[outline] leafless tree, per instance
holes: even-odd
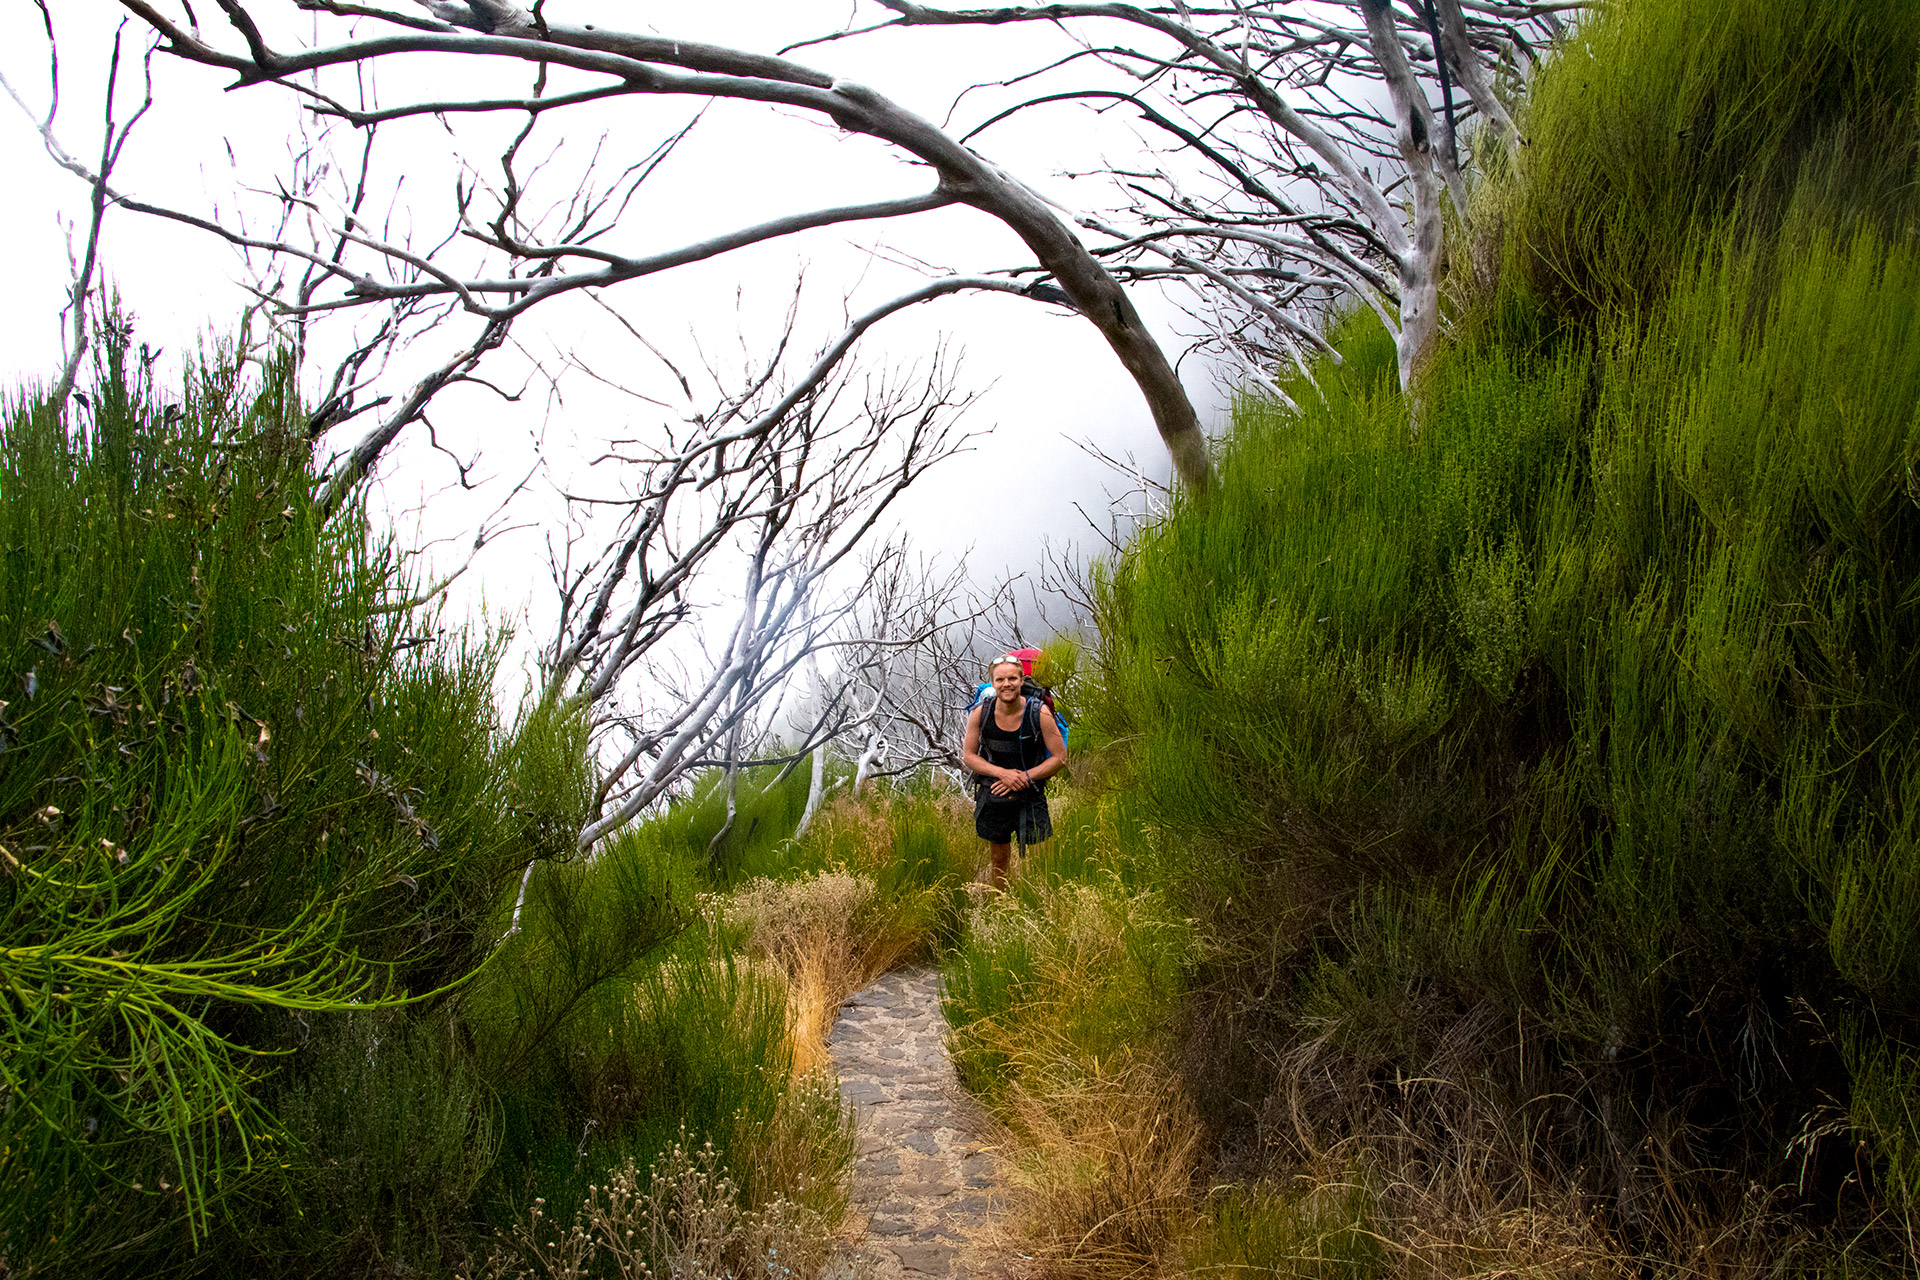
[[[557,632],[543,660],[546,695],[591,707],[599,757],[606,761],[579,844],[588,848],[662,796],[692,769],[742,764],[742,745],[764,737],[783,692],[821,649],[872,644],[852,623],[874,616],[868,602],[888,577],[847,573],[888,509],[925,470],[961,445],[953,420],[970,398],[953,390],[949,366],[937,357],[931,368],[865,377],[847,374],[805,383],[805,393],[778,387],[768,366],[748,372],[743,389],[661,443],[627,440],[595,465],[593,476],[612,476],[616,491],[572,494],[576,535],[555,546],[555,574],[561,602]],[[802,757],[820,740],[843,730],[849,718],[845,705],[827,705],[791,754]],[[732,584],[724,593],[703,597],[702,588],[723,578]],[[868,553],[880,562],[899,559],[898,547]],[[894,619],[884,643],[907,640]],[[701,628],[685,625],[699,612]]]
[[[533,303],[570,292],[591,298],[648,351],[649,339],[600,296],[609,286],[807,228],[970,201],[1016,224],[1070,272],[1063,282],[945,276],[855,317],[797,374],[789,366],[793,327],[716,402],[647,438],[621,441],[592,467],[592,490],[568,493],[569,527],[552,542],[560,601],[558,629],[544,656],[543,696],[587,714],[602,771],[578,845],[588,850],[701,768],[736,769],[764,738],[788,677],[826,646],[871,653],[911,643],[942,623],[937,602],[919,602],[909,623],[898,581],[884,573],[845,586],[835,575],[904,489],[957,445],[951,417],[964,404],[938,362],[921,376],[855,377],[846,359],[867,329],[908,306],[963,290],[1001,291],[1056,302],[1098,302],[1098,322],[1148,375],[1165,363],[1114,283],[1025,188],[873,93],[779,61],[686,44],[550,28],[534,16],[489,5],[424,19],[329,2],[302,5],[319,16],[397,26],[401,34],[285,56],[273,53],[245,4],[220,5],[245,52],[228,55],[147,4],[128,3],[174,55],[239,71],[242,83],[290,86],[312,102],[320,129],[361,129],[364,142],[344,165],[326,138],[297,138],[268,223],[251,226],[239,206],[196,214],[151,203],[114,187],[111,163],[88,166],[61,147],[50,112],[38,122],[50,153],[90,184],[97,214],[109,206],[184,223],[224,239],[247,259],[251,289],[304,351],[312,323],[328,317],[368,317],[321,384],[310,428],[315,438],[364,415],[374,420],[325,477],[324,509],[338,511],[400,433],[418,423],[432,435],[431,403],[449,386],[484,382],[479,367]],[[736,96],[809,107],[941,159],[939,187],[925,196],[800,214],[643,259],[601,248],[644,183],[687,134],[684,129],[549,207],[536,203],[529,141],[549,110],[622,92]],[[386,119],[466,111],[520,113],[521,125],[491,174],[462,169],[451,230],[432,243],[418,243],[369,197],[376,130]],[[322,70],[359,71],[389,55],[426,49],[464,52],[528,67],[533,86],[516,99],[380,108],[363,78],[343,98],[325,92]],[[379,389],[395,355],[464,314],[477,328],[400,392]],[[824,706],[797,755],[861,718],[843,698]],[[467,560],[394,607],[415,607],[438,595],[472,562]],[[498,509],[472,541],[476,553],[505,520]],[[1163,423],[1178,428],[1185,396],[1177,407],[1161,397]],[[564,72],[598,81],[580,89],[552,85]],[[900,565],[903,551],[883,549],[872,563]],[[877,589],[886,599],[879,609],[860,607]],[[455,271],[454,248],[471,251]]]
[[[812,699],[796,722],[803,732],[815,732],[809,795],[796,835],[805,833],[824,801],[830,749],[852,764],[851,790],[857,795],[875,778],[900,776],[931,768],[960,787],[965,769],[960,743],[984,654],[997,643],[982,638],[1006,631],[1013,581],[1004,581],[984,591],[969,580],[962,564],[940,568],[927,561],[912,562],[904,546],[894,545],[867,559],[865,580],[869,588],[849,621],[846,639],[830,651],[836,663],[831,678],[823,671],[819,651],[810,656]],[[836,727],[832,737],[817,733],[816,726],[831,718]]]
[[[1176,158],[1172,167],[1149,159],[1114,169],[1127,198],[1121,219],[1082,217],[1081,225],[1106,237],[1092,251],[1122,280],[1175,279],[1195,288],[1216,344],[1240,357],[1240,371],[1278,393],[1273,371],[1330,352],[1321,330],[1326,309],[1353,298],[1372,308],[1395,339],[1401,386],[1410,388],[1436,347],[1449,201],[1459,217],[1468,216],[1469,124],[1481,125],[1476,143],[1517,164],[1522,143],[1504,100],[1580,0],[1245,0],[1213,4],[1056,3],[956,10],[903,0],[872,0],[892,16],[848,29],[846,36],[894,26],[1059,24],[1078,40],[1080,52],[1007,83],[1030,92],[965,134],[962,141],[1039,105],[1074,100],[1134,113]]]
[[[1184,484],[1199,490],[1207,480],[1207,455],[1196,415],[1174,371],[1123,290],[1060,216],[1026,186],[930,123],[873,90],[787,59],[691,41],[548,21],[543,0],[528,11],[500,0],[425,0],[419,13],[339,0],[293,0],[311,24],[303,35],[270,4],[215,0],[230,34],[203,31],[190,6],[122,0],[175,58],[233,73],[235,90],[267,85],[300,94],[317,117],[367,131],[404,118],[510,117],[525,121],[492,182],[467,174],[454,193],[452,231],[426,246],[376,233],[363,209],[310,207],[325,232],[296,238],[253,233],[210,216],[148,204],[112,187],[106,173],[80,168],[107,200],[202,228],[242,248],[301,265],[303,275],[272,292],[281,316],[306,317],[344,310],[444,303],[474,318],[481,328],[471,344],[382,407],[379,422],[354,446],[335,478],[349,488],[446,385],[472,377],[481,357],[504,342],[513,320],[547,298],[613,286],[809,229],[967,205],[998,219],[1022,238],[1042,269],[1023,283],[1002,277],[941,280],[880,313],[961,289],[994,289],[1070,306],[1097,327],[1143,392]],[[665,149],[618,167],[618,175],[552,207],[532,203],[521,151],[548,115],[613,97],[664,97],[745,100],[800,110],[888,144],[932,167],[936,184],[926,193],[791,214],[661,253],[633,256],[610,246],[620,220]],[[372,69],[419,52],[470,57],[475,95],[381,106],[368,89]]]
[[[850,710],[833,745],[853,767],[852,788],[856,794],[875,778],[895,777],[931,768],[959,785],[965,771],[960,742],[985,657],[1004,648],[1012,623],[1015,580],[1007,579],[984,589],[968,579],[962,565],[939,569],[929,563],[909,564],[904,551],[877,560],[845,645],[839,647],[830,693]],[[809,817],[818,804],[810,794]]]
[[[591,754],[600,766],[577,848],[588,851],[701,772],[722,769],[728,816],[716,844],[731,826],[739,771],[750,764],[797,763],[846,730],[854,718],[844,698],[827,698],[812,709],[796,742],[770,757],[762,754],[796,678],[819,668],[821,653],[867,649],[875,598],[906,601],[891,569],[907,556],[898,538],[875,544],[874,535],[892,504],[929,468],[965,445],[955,423],[971,398],[954,390],[951,364],[938,352],[929,367],[866,377],[848,369],[805,384],[804,394],[781,385],[777,352],[742,372],[734,391],[656,436],[619,441],[590,471],[598,491],[569,493],[567,525],[548,542],[559,606],[554,633],[540,656],[541,698],[588,719]],[[922,637],[890,620],[885,643],[911,644]],[[939,618],[940,605],[915,603],[915,617]]]
[[[930,766],[953,773],[962,769],[960,738],[974,682],[971,677],[981,631],[992,626],[1002,589],[979,590],[957,565],[943,572],[926,563],[910,569],[904,563],[864,601],[863,642],[848,654],[844,676],[860,714],[861,737],[849,743],[850,754],[857,743],[853,786],[856,794],[871,778],[902,775]]]

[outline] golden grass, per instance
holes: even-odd
[[[1122,1060],[1083,1064],[1055,1063],[1056,1070],[1035,1072],[1031,1056],[1022,1082],[1010,1089],[1002,1114],[1017,1134],[1014,1227],[1042,1277],[1081,1278],[1139,1275],[1156,1270],[1162,1256],[1192,1216],[1192,1185],[1201,1150],[1201,1127],[1178,1082],[1150,1056],[1122,1055]]]
[[[1010,1008],[969,1021],[953,1038],[957,1055],[982,1062],[1005,1061],[1005,1078],[993,1092],[993,1111],[1009,1130],[1015,1189],[1009,1226],[1042,1280],[1073,1280],[1152,1273],[1194,1214],[1192,1189],[1204,1142],[1200,1122],[1177,1076],[1156,1052],[1136,1000],[1146,998],[1143,974],[1129,968],[1129,949],[1151,943],[1176,948],[1159,903],[1106,886],[1069,882],[1032,886],[1033,903],[1009,896],[985,902],[971,915],[969,951],[992,965],[1013,964],[1024,993]]]
[[[1150,1054],[1122,1054],[1103,1061],[1077,1060],[1036,1048],[1016,1064],[1021,1080],[1009,1089],[998,1111],[1013,1133],[1010,1153],[1016,1168],[1012,1225],[1040,1280],[1134,1280],[1146,1276],[1262,1276],[1302,1280],[1618,1280],[1645,1275],[1648,1260],[1627,1248],[1603,1226],[1589,1199],[1567,1184],[1497,1188],[1471,1160],[1434,1166],[1395,1142],[1353,1139],[1319,1155],[1282,1184],[1209,1183],[1205,1134],[1178,1078]],[[1654,1274],[1698,1280],[1758,1276],[1753,1257],[1725,1239],[1687,1259],[1663,1261]]]
[[[830,869],[793,879],[758,878],[709,904],[727,925],[744,931],[747,953],[779,974],[786,984],[795,1073],[804,1074],[829,1062],[825,1040],[843,1000],[927,946],[936,913],[937,888],[911,887],[882,893],[880,881],[896,854],[897,797],[878,789],[867,798],[842,797],[823,808],[806,837],[806,844],[836,864]],[[972,814],[959,796],[913,803],[919,817],[953,828]]]
[[[788,1014],[796,1073],[810,1072],[829,1061],[825,1040],[840,1005],[847,997],[909,954],[921,939],[881,897],[871,876],[833,869],[795,880],[755,879],[716,903],[726,924],[745,930],[748,951],[783,976],[788,988]]]

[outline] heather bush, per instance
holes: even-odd
[[[502,717],[493,701],[499,645],[418,605],[401,557],[356,507],[321,519],[306,423],[286,355],[245,362],[216,350],[167,387],[117,316],[96,334],[97,367],[63,413],[31,393],[11,405],[0,430],[0,936],[9,996],[0,1019],[0,1273],[20,1276],[465,1274],[535,1200],[579,1203],[614,1170],[663,1168],[678,1143],[696,1144],[705,1175],[749,1218],[820,1238],[843,1211],[852,1132],[832,1084],[794,1072],[786,984],[735,955],[697,900],[723,881],[704,858],[638,827],[585,861],[574,846],[592,781],[580,718],[550,703]]]
[[[1521,111],[1527,148],[1481,180],[1449,296],[1454,338],[1408,397],[1394,386],[1391,342],[1364,311],[1331,323],[1341,359],[1286,387],[1297,410],[1244,398],[1207,499],[1181,505],[1096,572],[1098,619],[1082,706],[1121,757],[1113,776],[1160,842],[1174,913],[1199,921],[1200,958],[1183,972],[1175,1057],[1219,1171],[1274,1179],[1378,1156],[1386,1173],[1471,1169],[1492,1216],[1571,1196],[1600,1207],[1600,1240],[1689,1267],[1912,1267],[1915,1061],[1920,1061],[1920,859],[1915,807],[1920,514],[1912,487],[1920,363],[1914,174],[1920,25],[1911,6],[1637,0],[1594,11],[1536,73]]]

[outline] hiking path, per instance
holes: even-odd
[[[844,1002],[828,1042],[839,1077],[842,1097],[854,1110],[860,1143],[853,1176],[851,1225],[875,1280],[923,1280],[933,1276],[960,1280],[1005,1280],[1016,1275],[1015,1257],[1002,1243],[998,1223],[1005,1204],[1005,1169],[994,1149],[989,1122],[976,1101],[962,1089],[943,1042],[947,1027],[940,1010],[938,969],[921,967],[888,972]]]

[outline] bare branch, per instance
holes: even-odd
[[[780,58],[688,41],[548,23],[505,3],[439,4],[431,11],[444,27],[396,22],[390,13],[316,0],[307,5],[311,11],[382,19],[398,29],[366,39],[286,51],[268,48],[240,0],[221,0],[246,43],[246,53],[228,52],[173,23],[144,0],[122,0],[163,38],[166,53],[237,75],[236,85],[287,84],[296,76],[332,67],[369,65],[396,55],[430,52],[565,68],[608,79],[607,93],[717,97],[795,107],[825,117],[844,129],[878,138],[931,165],[940,177],[935,195],[795,216],[650,259],[616,259],[578,239],[542,245],[496,233],[492,246],[521,262],[553,262],[570,257],[600,260],[599,269],[565,274],[540,270],[490,279],[459,276],[423,256],[366,235],[360,243],[410,270],[411,282],[385,282],[341,272],[347,293],[338,299],[298,301],[294,315],[378,302],[451,294],[477,315],[505,319],[556,293],[618,282],[702,259],[768,238],[857,218],[896,216],[959,201],[994,216],[1020,235],[1077,310],[1098,327],[1140,388],[1185,481],[1197,490],[1205,486],[1208,462],[1197,417],[1170,365],[1119,285],[1052,210],[1029,189],[929,123],[872,90]],[[369,124],[412,112],[446,113],[455,104],[437,101],[399,109],[322,107],[342,118]],[[546,112],[559,102],[487,96],[465,103],[463,109]]]
[[[1119,279],[1185,279],[1218,317],[1210,344],[1238,352],[1248,373],[1277,393],[1260,365],[1297,357],[1329,311],[1359,301],[1371,308],[1395,339],[1402,385],[1411,388],[1438,338],[1438,279],[1445,248],[1444,200],[1466,217],[1467,191],[1456,134],[1465,119],[1478,118],[1512,149],[1519,143],[1487,58],[1555,36],[1568,3],[1407,0],[1408,13],[1383,0],[1298,6],[1283,0],[1239,0],[1224,6],[1062,3],[948,10],[908,0],[875,0],[902,27],[1057,25],[1075,37],[1084,56],[1133,83],[1117,88],[1086,78],[1087,62],[1064,58],[1003,83],[1011,86],[1048,72],[1046,80],[966,133],[968,138],[1016,114],[1070,101],[1128,108],[1174,145],[1171,154],[1203,162],[1204,188],[1196,195],[1164,168],[1113,169],[1130,201],[1124,216],[1139,228],[1113,232],[1114,217],[1080,220],[1111,231],[1120,243],[1095,249]],[[1293,220],[1298,236],[1265,238],[1250,233],[1277,218]],[[1170,265],[1142,267],[1138,254],[1157,255]],[[1471,112],[1456,111],[1455,88],[1465,92]],[[1089,33],[1118,31],[1135,35],[1097,40]],[[1067,70],[1078,70],[1078,82],[1058,83]]]

